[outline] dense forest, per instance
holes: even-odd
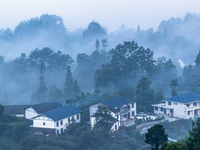
[[[198,32],[197,28],[200,23],[200,16],[196,14],[191,14],[187,13],[183,19],[177,18],[171,18],[167,21],[162,21],[155,33],[152,29],[147,30],[143,30],[138,26],[137,30],[133,29],[128,29],[124,26],[114,33],[108,33],[105,27],[102,27],[97,21],[91,21],[86,29],[80,29],[73,32],[68,32],[59,16],[45,14],[40,17],[21,22],[14,30],[6,29],[2,29],[0,33],[0,47],[2,55],[0,58],[0,75],[1,79],[0,84],[2,88],[0,90],[0,103],[4,105],[13,104],[29,104],[45,102],[59,101],[64,104],[71,103],[83,107],[100,100],[119,95],[131,101],[137,101],[138,107],[138,111],[152,111],[151,104],[160,102],[163,98],[167,98],[188,91],[200,94],[198,73],[200,64],[200,58],[198,38]],[[184,65],[183,61],[188,63]]]

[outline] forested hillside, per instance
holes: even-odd
[[[66,102],[85,106],[97,101],[103,99],[119,95],[129,100],[138,102],[138,111],[151,111],[151,104],[160,102],[164,97],[167,98],[188,91],[200,94],[199,83],[200,78],[198,77],[200,56],[199,52],[200,44],[197,39],[200,34],[194,33],[200,23],[200,16],[196,14],[186,14],[185,18],[172,18],[166,21],[162,21],[159,26],[157,31],[153,31],[153,29],[143,30],[138,26],[137,30],[133,29],[128,29],[124,26],[114,33],[110,33],[96,21],[91,21],[86,29],[78,29],[72,32],[67,31],[60,16],[46,14],[40,17],[21,22],[14,30],[6,29],[2,29],[0,33],[0,48],[1,52],[0,63],[0,75],[1,79],[0,83],[1,87],[0,92],[0,103],[4,105],[11,104],[25,104],[46,102],[59,101],[65,104]],[[187,64],[178,65],[178,60]]]

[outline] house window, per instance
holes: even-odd
[[[125,119],[127,115],[125,113],[124,117]]]
[[[197,102],[196,102],[192,104],[194,105],[192,106],[197,106]]]
[[[132,112],[132,116],[134,116],[135,115],[133,110]]]
[[[132,105],[132,108],[134,108],[134,102]]]
[[[60,125],[63,125],[63,120],[61,120],[60,123]]]
[[[59,130],[56,130],[56,133],[59,134]]]
[[[43,122],[43,126],[45,126],[45,122]]]
[[[161,111],[163,111],[163,108],[161,108]]]
[[[61,133],[63,133],[63,128],[61,128]]]
[[[74,116],[72,116],[72,121],[74,121]]]
[[[187,115],[190,115],[190,111],[189,112],[188,110]]]
[[[68,118],[68,123],[70,123],[70,118]]]
[[[171,105],[171,102],[168,102],[168,105]]]
[[[158,110],[158,107],[155,107],[155,110]]]
[[[77,116],[77,121],[79,118],[79,113]]]
[[[115,130],[117,130],[117,125],[115,125]]]
[[[187,107],[190,107],[190,104],[187,104]]]
[[[59,122],[56,122],[56,126],[58,127],[59,126]]]
[[[170,109],[170,113],[173,113],[173,109]]]

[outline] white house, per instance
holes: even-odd
[[[94,104],[90,105],[90,118],[91,128],[93,128],[95,124],[95,118],[93,116],[97,111],[99,106],[103,105],[104,106],[108,107],[111,112],[112,117],[116,119],[113,119],[113,126],[111,127],[111,131],[114,131],[118,129],[120,125],[121,126],[125,124],[127,120],[134,119],[136,115],[136,104],[135,102],[131,102],[123,98],[118,96],[119,97],[116,97],[104,100]]]
[[[152,105],[154,109],[154,113],[159,114],[163,114],[180,118],[193,118],[196,116],[200,116],[200,95],[199,95],[192,93],[188,92],[188,93],[181,94],[164,100],[163,99],[164,103],[156,104],[152,104]]]
[[[51,103],[43,103],[39,104],[31,105],[25,108],[25,117],[26,119],[30,119],[34,117],[39,115],[40,114],[56,109],[63,106],[61,103],[57,102],[53,102]]]
[[[83,111],[79,109],[72,105],[65,105],[67,106],[60,107],[51,111],[41,114],[33,118],[33,128],[37,128],[37,129],[41,130],[41,128],[45,130],[50,129],[54,129],[56,134],[58,134],[62,133],[66,129],[67,125],[71,123],[72,121],[79,122],[81,121],[81,114],[79,114]]]

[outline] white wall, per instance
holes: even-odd
[[[136,115],[136,104],[135,102],[133,106],[135,107],[132,107],[132,104],[129,104],[130,108],[130,118],[133,119],[134,119],[134,118]],[[134,112],[134,117],[132,114],[133,110]]]
[[[81,121],[81,117],[80,113],[69,117],[61,120],[59,120],[55,122],[54,123],[56,131],[56,135],[58,132],[59,134],[63,131],[60,130],[63,130],[64,131],[69,124],[72,123],[72,119],[74,116],[74,120],[76,123],[80,123]],[[77,119],[77,115],[79,115],[79,119]],[[61,122],[62,120],[63,124],[61,126]],[[68,123],[68,118],[69,118],[70,121]],[[57,127],[57,123],[58,121],[58,125]]]
[[[54,129],[55,128],[54,123],[55,122],[51,119],[43,115],[41,116],[39,116],[33,119],[33,127],[44,128],[50,128]],[[44,123],[46,124],[43,124]]]
[[[37,117],[33,119],[33,127],[44,128],[49,128],[56,129],[56,135],[57,133],[60,134],[61,132],[62,129],[63,131],[63,133],[66,128],[68,124],[69,125],[72,121],[73,116],[74,118],[74,119],[76,122],[77,123],[81,122],[81,117],[80,113],[78,114],[77,114],[61,120],[55,121],[43,115]],[[71,120],[68,123],[68,118]],[[79,115],[79,119],[78,120],[77,115]],[[58,125],[57,127],[57,123],[58,121]],[[61,124],[62,121],[62,126]]]
[[[25,111],[25,117],[26,119],[30,119],[39,115],[32,107],[28,107]]]
[[[164,114],[164,110],[162,111],[161,112],[161,107],[156,107],[159,109],[157,110],[155,109],[155,105],[154,108],[154,113],[157,114]]]

